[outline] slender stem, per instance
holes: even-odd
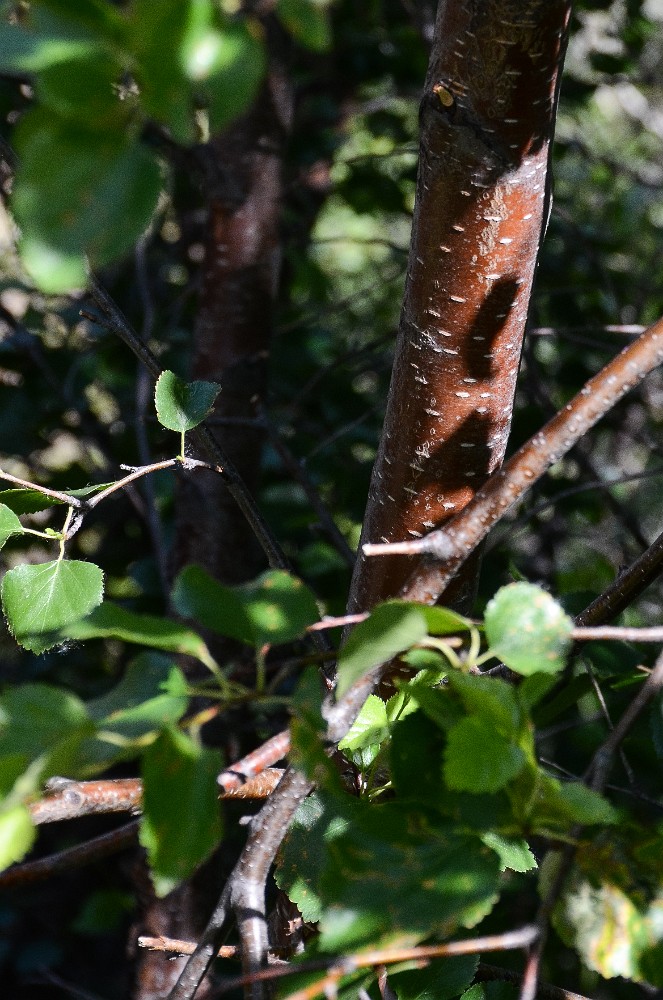
[[[0,873],[0,888],[5,889],[51,878],[65,871],[77,869],[100,860],[120,851],[133,844],[136,839],[138,830],[137,820],[109,832],[51,855],[11,867]]]
[[[45,495],[53,498],[71,507],[83,507],[87,504],[78,498],[63,492],[50,489],[14,476],[0,469],[0,479],[8,481],[25,488],[36,491]]]
[[[66,542],[69,528],[71,524],[74,513],[74,506],[69,506],[60,538],[58,562],[64,560]]]
[[[90,510],[95,507],[113,493],[118,490],[123,488],[130,483],[140,478],[161,470],[174,467],[181,464],[179,458],[174,458],[162,461],[138,468],[132,470],[130,474],[115,482],[89,500],[87,505]]]
[[[575,627],[571,633],[572,638],[577,641],[610,640],[637,642],[663,642],[663,626],[645,627],[641,628],[613,626],[597,626],[593,627]]]
[[[290,564],[237,470],[223,450],[209,428],[204,423],[189,433],[196,446],[207,452],[223,478],[226,486],[251,526],[266,556],[271,567],[290,570]],[[156,381],[161,374],[161,368],[155,356],[137,335],[115,302],[94,276],[89,274],[90,294],[103,315],[103,320],[96,320],[122,339],[145,366]]]

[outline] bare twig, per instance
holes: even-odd
[[[65,871],[79,868],[107,857],[124,849],[135,842],[138,830],[138,820],[130,823],[83,843],[39,859],[19,864],[0,872],[0,889],[26,885],[32,882],[48,879]]]
[[[637,385],[663,361],[663,320],[659,320],[636,341],[628,346],[585,385],[572,401],[516,452],[502,468],[491,476],[469,504],[441,530],[433,531],[424,537],[404,542],[364,545],[364,553],[371,556],[387,554],[424,555],[428,559],[410,578],[401,592],[401,597],[431,603],[439,597],[459,569],[488,533],[523,496],[535,481],[572,448],[575,443],[631,389]]]
[[[588,774],[591,774],[591,787],[598,791],[603,790],[607,781],[611,764],[614,756],[637,719],[649,702],[663,687],[663,651],[659,656],[653,669],[620,719],[596,753],[590,765]]]
[[[633,563],[620,573],[610,586],[591,603],[576,619],[576,624],[581,627],[598,626],[615,618],[658,577],[663,569],[663,531],[655,540]]]
[[[653,669],[627,709],[597,751],[583,780],[591,785],[594,790],[603,791],[606,785],[612,761],[624,739],[647,704],[663,686],[663,654],[661,652]],[[539,938],[530,950],[524,973],[519,1000],[536,1000],[540,966],[549,923],[554,907],[561,893],[573,863],[575,848],[572,843],[566,846],[561,855],[554,878],[537,914],[536,925],[539,930]],[[579,835],[580,827],[572,832]]]
[[[125,487],[130,483],[138,479],[149,475],[155,472],[174,467],[182,464],[180,460],[176,458],[169,459],[132,469],[130,474],[118,480],[99,493],[92,497],[87,503],[88,508],[92,509],[104,500],[114,492]]]
[[[86,506],[86,502],[70,494],[55,490],[33,483],[12,475],[4,471],[0,470],[0,479],[7,481],[28,489],[36,491],[59,501],[71,507],[78,508]]]
[[[139,779],[109,779],[81,782],[55,776],[47,782],[45,797],[28,806],[33,823],[37,825],[80,817],[86,815],[121,812],[136,812],[140,810],[142,795],[142,784]]]
[[[209,455],[224,480],[226,486],[251,526],[272,568],[290,569],[290,564],[262,515],[256,503],[234,465],[225,454],[209,428],[204,423],[190,432],[190,438]],[[90,292],[103,317],[99,322],[123,340],[147,369],[155,380],[161,375],[161,368],[157,360],[147,346],[137,335],[113,299],[91,274],[89,280]]]
[[[575,627],[571,633],[572,638],[577,641],[610,640],[637,642],[663,642],[663,626],[638,628],[634,627],[610,626],[596,626],[594,627]]]
[[[284,730],[264,742],[261,746],[238,761],[222,772],[217,779],[220,788],[225,792],[246,788],[248,779],[259,774],[271,765],[284,758],[290,749],[290,730]]]
[[[505,951],[526,947],[536,939],[537,929],[531,925],[499,935],[428,945],[367,950],[348,955],[323,958],[291,965],[280,965],[249,975],[228,979],[213,995],[218,996],[238,987],[321,969],[327,970],[326,976],[302,990],[288,995],[287,1000],[310,1000],[325,993],[325,989],[329,983],[338,983],[340,979],[358,970],[411,961],[425,965],[435,958],[474,954],[491,951]]]

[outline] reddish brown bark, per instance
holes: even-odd
[[[419,176],[405,295],[382,440],[374,468],[361,543],[418,538],[457,515],[504,457],[536,258],[548,208],[547,175],[559,77],[565,47],[570,0],[445,0],[440,4],[422,106]],[[370,560],[359,556],[348,610],[361,610],[398,593],[417,565],[410,556],[392,555]],[[447,601],[466,606],[473,592],[478,564],[474,560],[444,596]]]

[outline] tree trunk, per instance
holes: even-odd
[[[282,68],[273,66],[267,84],[251,110],[220,136],[213,139],[205,151],[208,177],[208,217],[205,261],[203,266],[201,299],[194,340],[192,377],[219,382],[221,389],[210,423],[219,422],[214,430],[224,450],[252,492],[258,488],[263,432],[250,424],[264,395],[271,335],[273,306],[278,284],[281,253],[279,231],[282,184],[282,150],[291,120],[291,91]],[[178,489],[175,566],[198,562],[223,583],[236,584],[255,577],[265,560],[249,525],[218,475],[203,473],[182,479]]]
[[[421,108],[420,162],[406,288],[382,439],[374,467],[361,543],[415,539],[442,525],[464,507],[504,457],[537,254],[549,211],[549,158],[571,0],[441,0]],[[348,610],[365,610],[381,600],[397,595],[418,564],[411,556],[395,555],[367,559],[359,552]],[[445,602],[467,610],[475,592],[479,561],[477,557],[465,565],[444,596]]]
[[[208,212],[205,258],[202,271],[201,294],[192,353],[191,377],[220,382],[221,390],[210,422],[224,451],[253,494],[258,489],[263,432],[251,424],[264,393],[281,254],[279,231],[282,186],[281,171],[284,140],[291,124],[291,91],[283,69],[274,59],[266,85],[250,110],[200,152],[206,177]],[[175,571],[189,563],[200,564],[222,583],[233,585],[251,579],[264,567],[264,555],[250,526],[218,474],[201,472],[180,479],[176,499],[176,538],[173,562]],[[185,881],[166,899],[151,898],[142,918],[143,933],[197,940],[218,894],[219,879],[206,877]],[[161,953],[148,951],[138,954],[135,1000],[154,1000],[167,995],[179,976],[182,962],[166,961]],[[215,654],[222,657],[229,644],[213,637]],[[205,983],[200,989],[201,1000],[209,990]]]

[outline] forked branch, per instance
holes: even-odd
[[[663,320],[659,320],[585,384],[578,394],[535,435],[515,453],[501,469],[493,474],[466,507],[443,528],[418,539],[388,544],[368,544],[363,547],[366,556],[376,556],[398,554],[427,557],[403,587],[400,597],[425,603],[434,603],[467,559],[491,530],[523,497],[529,488],[554,464],[626,394],[663,362]]]

